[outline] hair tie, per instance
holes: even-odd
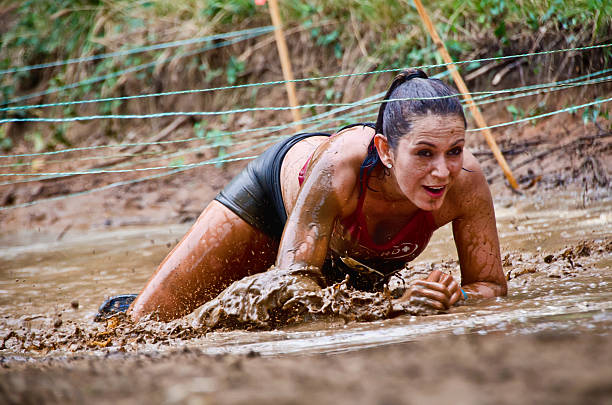
[[[428,79],[428,78],[427,74],[423,71],[419,69],[409,69],[411,70],[407,70],[403,71],[396,76],[396,80],[403,77],[403,81],[408,81],[414,78],[417,78]]]
[[[401,72],[395,77],[391,85],[383,99],[379,112],[377,119],[376,126],[376,132],[384,135],[383,132],[383,117],[387,102],[394,90],[402,84],[414,78],[428,79],[427,74],[423,71],[419,69],[409,69]]]

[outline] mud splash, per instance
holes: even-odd
[[[201,308],[198,315],[163,324],[149,318],[134,324],[123,317],[113,317],[104,324],[63,320],[61,316],[33,319],[21,322],[21,327],[2,332],[0,346],[4,361],[22,356],[34,357],[79,352],[103,353],[161,350],[197,344],[206,353],[273,353],[299,351],[336,351],[413,339],[417,336],[447,332],[458,334],[503,331],[514,333],[560,328],[582,329],[608,334],[612,321],[612,277],[607,271],[612,263],[612,238],[581,242],[570,247],[546,254],[511,252],[503,257],[511,294],[506,298],[476,302],[457,307],[433,317],[396,316],[392,296],[413,280],[427,274],[434,268],[457,275],[457,262],[421,263],[403,271],[400,278],[392,279],[389,290],[379,293],[368,293],[352,290],[344,282],[323,288],[313,281],[313,275],[304,270],[296,273],[270,272],[235,283],[217,298]],[[266,332],[227,331],[236,327],[270,330]],[[403,308],[403,313],[424,314],[417,308]],[[252,300],[240,300],[244,293],[252,295]],[[239,302],[251,302],[246,308],[240,308]],[[254,297],[263,290],[267,292],[258,300]],[[275,309],[262,312],[258,308]],[[225,331],[212,333],[218,328]],[[266,305],[255,305],[264,301]]]
[[[156,353],[190,346],[209,354],[255,352],[266,354],[335,352],[419,339],[438,334],[519,334],[542,330],[609,335],[612,328],[612,223],[610,199],[595,199],[579,192],[561,192],[554,196],[529,195],[512,197],[495,202],[504,269],[509,285],[509,296],[497,299],[469,302],[433,316],[394,316],[393,299],[416,279],[426,277],[434,268],[449,273],[459,280],[459,270],[450,227],[437,231],[426,251],[397,278],[392,278],[386,292],[374,294],[352,291],[344,282],[330,287],[321,282],[300,285],[307,274],[278,276],[276,287],[264,279],[239,282],[217,298],[217,306],[210,304],[182,319],[167,323],[145,320],[135,324],[120,318],[101,324],[92,321],[100,303],[110,296],[137,292],[171,247],[185,233],[186,225],[155,227],[143,226],[56,235],[42,231],[0,236],[0,363],[18,359],[33,361],[42,358],[85,354],[94,356],[135,352]],[[232,307],[245,291],[266,288],[268,301],[260,300],[264,307],[281,309],[258,313],[252,305],[248,316],[241,317],[238,308]],[[274,277],[273,272],[258,277]],[[412,314],[409,307],[403,313]]]
[[[272,329],[299,323],[339,318],[346,322],[361,322],[385,319],[403,314],[424,315],[438,312],[421,305],[396,302],[392,298],[401,296],[407,284],[394,280],[393,291],[388,288],[381,292],[366,292],[353,289],[348,284],[348,276],[344,281],[322,288],[325,282],[317,269],[307,268],[295,271],[285,271],[273,268],[267,272],[251,276],[233,283],[216,298],[205,304],[200,310],[194,326],[204,326],[210,330],[221,329]]]

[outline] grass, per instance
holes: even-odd
[[[256,7],[252,0],[36,0],[16,1],[8,0],[0,6],[5,21],[0,50],[0,69],[5,69],[110,52],[163,42],[172,41],[270,24],[267,7]],[[297,64],[296,77],[302,77],[429,64],[441,62],[429,37],[424,29],[411,0],[282,0],[281,9],[286,27],[300,32],[298,43],[292,42],[294,55],[300,53],[299,46],[316,53],[306,64]],[[439,0],[429,12],[453,57],[457,60],[608,42],[612,39],[612,16],[604,11],[612,9],[612,0],[467,0]],[[105,97],[261,81],[265,68],[253,69],[257,52],[245,52],[245,48],[256,46],[257,39],[244,44],[157,65],[135,73],[127,73],[52,95],[32,99],[27,103],[35,103]],[[165,59],[196,47],[172,49],[0,76],[0,102],[5,102],[17,96],[113,73],[140,64]],[[68,116],[87,113],[156,112],[169,107],[160,101],[144,105],[116,102],[84,107],[55,108],[52,114]],[[311,100],[340,100],[347,97],[347,80],[314,84],[306,93]],[[265,90],[221,99],[204,98],[202,102],[210,107],[219,103],[255,103],[265,96]],[[53,138],[44,141],[50,147],[66,142],[66,126],[52,130]],[[104,122],[104,134],[121,138],[120,123]],[[0,144],[6,149],[15,145],[3,129]],[[588,68],[592,60],[581,60],[567,69]],[[2,113],[3,117],[43,113],[39,111]],[[368,90],[376,86],[374,77],[361,79]],[[606,52],[599,63],[610,65],[610,51]],[[275,48],[266,47],[266,57],[275,58]],[[30,137],[41,148],[40,136]],[[532,70],[546,69],[535,65]]]

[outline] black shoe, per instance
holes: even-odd
[[[101,322],[117,314],[121,313],[125,313],[131,304],[136,298],[138,294],[125,294],[112,297],[103,302],[101,306],[99,307],[98,312],[95,317],[93,321]]]

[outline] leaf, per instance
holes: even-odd
[[[170,162],[169,166],[183,166],[184,164],[184,157],[180,157],[175,159]]]
[[[334,46],[334,54],[337,59],[341,59],[343,55],[343,48],[340,42],[336,42]]]
[[[8,137],[6,133],[5,128],[1,127],[0,128],[0,149],[5,150],[7,151],[11,149],[13,145],[12,138]]]
[[[207,123],[206,121],[202,121],[194,124],[194,132],[196,137],[201,139],[205,137],[206,131],[205,126],[206,128]]]
[[[230,59],[230,60],[226,69],[227,80],[229,84],[233,84],[236,82],[238,75],[244,71],[246,63],[242,62],[233,56]]]
[[[496,28],[494,32],[496,36],[497,37],[501,39],[505,38],[506,36],[506,26],[504,21],[502,21]]]
[[[30,133],[25,136],[26,140],[32,143],[34,152],[39,152],[46,148],[46,143],[41,133],[37,131],[37,132]]]
[[[212,145],[215,146],[223,142],[223,136],[224,132],[220,130],[216,129],[212,129],[208,131],[207,131],[205,136],[206,140],[211,141]]]
[[[220,147],[218,151],[218,156],[216,156],[220,159],[224,159],[222,158],[226,155],[226,151],[225,147]],[[219,168],[223,166],[224,162],[217,162],[216,164],[215,162],[215,167]]]
[[[58,143],[61,143],[69,147],[73,146],[72,145],[65,136],[65,127],[63,126],[56,129],[53,135],[53,140]]]

